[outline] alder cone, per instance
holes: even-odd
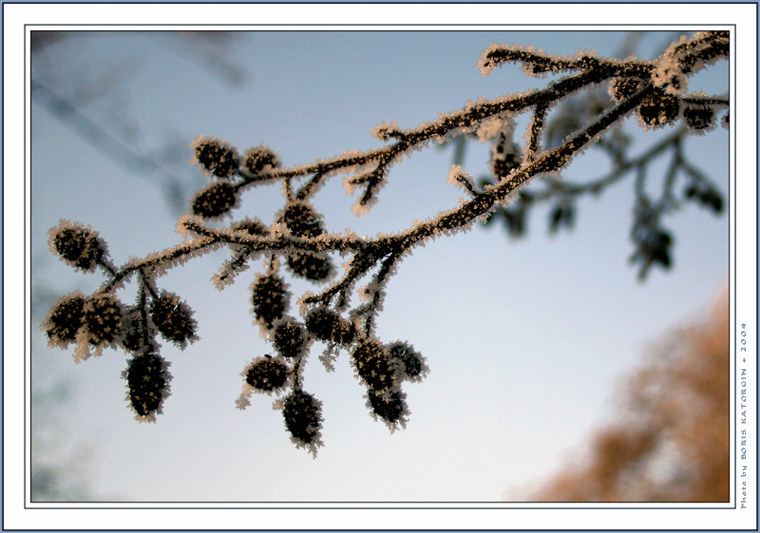
[[[382,391],[392,388],[395,382],[395,369],[393,364],[380,341],[376,339],[369,338],[363,340],[358,343],[352,354],[353,362],[358,374],[369,387],[377,391]]]
[[[293,438],[305,444],[310,444],[318,438],[322,420],[321,415],[321,408],[319,402],[311,395],[302,391],[298,390],[293,392],[284,400],[283,409],[283,415],[287,429]]]
[[[267,355],[257,359],[252,363],[246,375],[246,382],[256,390],[268,392],[280,388],[285,384],[288,374],[288,369],[284,362]]]
[[[165,371],[163,359],[155,354],[148,354],[133,358],[129,364],[127,372],[127,379],[129,390],[129,396],[131,404],[136,413],[141,416],[148,416],[158,410],[164,397],[169,377]]]
[[[252,296],[253,312],[258,322],[268,329],[272,328],[275,321],[283,317],[288,307],[288,297],[285,283],[280,277],[275,274],[260,276],[253,285],[253,292]]]
[[[235,187],[230,183],[222,181],[218,181],[211,184],[194,195],[191,204],[193,213],[203,218],[212,218],[220,216],[226,213],[233,208],[237,200]]]

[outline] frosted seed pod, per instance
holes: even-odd
[[[355,348],[352,354],[353,362],[358,375],[367,386],[377,391],[384,391],[395,386],[395,368],[383,346],[379,340],[372,338],[368,338],[360,341]]]
[[[356,334],[356,329],[353,323],[340,317],[336,312],[324,307],[320,307],[311,310],[305,317],[306,327],[310,333],[320,340],[336,342],[342,344],[348,344],[352,342]]]
[[[287,429],[295,441],[304,445],[315,444],[319,442],[320,432],[322,422],[321,411],[321,403],[311,395],[300,390],[295,390],[283,401],[283,416]]]
[[[639,116],[642,122],[648,126],[653,127],[659,127],[674,121],[678,116],[680,112],[680,102],[678,97],[659,91],[654,94],[648,96],[644,98],[638,109]]]
[[[263,171],[280,167],[281,163],[277,154],[267,147],[260,145],[245,151],[243,159],[243,167],[252,174],[257,174]]]
[[[253,313],[258,323],[267,329],[271,329],[275,321],[283,317],[288,307],[288,295],[285,283],[280,277],[275,274],[268,275],[258,275],[252,287],[252,297]]]
[[[200,165],[206,174],[211,174],[224,179],[231,177],[239,169],[239,162],[236,150],[229,143],[221,141],[212,137],[204,137],[200,136],[193,142],[192,147],[194,151],[194,155],[192,162]]]
[[[696,130],[704,130],[713,127],[715,120],[715,110],[708,106],[691,105],[686,107],[685,107],[682,114],[685,121],[690,128]]]
[[[386,346],[390,359],[396,363],[397,369],[397,373],[401,379],[408,379],[412,381],[418,381],[427,373],[428,369],[423,356],[415,350],[412,346],[404,342],[398,341]]]
[[[242,231],[253,236],[263,236],[268,234],[268,228],[263,223],[258,220],[253,220],[246,218],[234,223],[229,227],[233,231]]]
[[[50,346],[58,346],[64,348],[70,343],[75,342],[76,336],[83,323],[85,298],[78,290],[61,298],[55,303],[42,323],[41,328],[48,337]]]
[[[217,217],[226,213],[235,206],[237,199],[236,191],[234,186],[227,182],[214,182],[203,189],[195,193],[191,201],[191,207],[194,214],[204,218],[212,218]]]
[[[148,417],[160,411],[163,401],[168,395],[168,384],[171,377],[167,370],[168,365],[161,357],[154,353],[135,357],[129,362],[126,376],[128,387],[128,396],[132,409],[141,417]]]
[[[331,277],[333,272],[333,267],[332,263],[328,257],[321,257],[308,254],[298,253],[288,254],[287,261],[287,265],[294,274],[305,279],[313,281],[324,281]]]
[[[321,218],[311,205],[305,202],[291,202],[285,208],[281,215],[279,220],[284,223],[295,236],[311,238],[321,235],[324,231]]]
[[[146,326],[140,307],[127,307],[124,311],[121,324],[120,342],[123,349],[128,352],[135,353],[140,352],[144,345],[145,339],[144,330]]]
[[[77,268],[87,271],[93,270],[105,254],[105,246],[98,237],[98,233],[82,226],[63,221],[59,226],[50,230],[49,239],[51,250],[65,262]]]
[[[281,356],[290,359],[294,359],[303,355],[306,349],[308,342],[308,338],[306,330],[300,322],[291,317],[285,317],[274,325],[274,331],[272,337],[272,343],[274,347]]]
[[[367,392],[368,401],[373,413],[377,416],[390,423],[394,424],[402,420],[407,411],[407,407],[404,398],[404,394],[400,391],[396,390],[379,393],[370,388]]]
[[[184,348],[188,342],[195,340],[196,323],[192,316],[192,311],[188,305],[181,301],[179,296],[173,293],[163,291],[159,297],[153,300],[150,309],[151,319],[162,336],[179,347]]]
[[[246,383],[258,391],[269,392],[283,387],[287,380],[289,371],[287,366],[281,358],[272,358],[269,354],[263,357],[256,358],[249,366],[246,373]]]
[[[122,317],[122,307],[117,298],[110,294],[99,294],[86,299],[83,308],[83,324],[88,334],[90,344],[98,346],[113,343],[119,334]]]

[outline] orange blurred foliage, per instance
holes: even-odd
[[[643,366],[627,380],[621,393],[622,409],[617,419],[593,435],[587,457],[582,462],[568,466],[528,498],[533,501],[572,502],[724,502],[729,500],[729,320],[728,295],[723,293],[707,316],[699,322],[676,329],[656,344]]]

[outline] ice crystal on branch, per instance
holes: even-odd
[[[661,56],[653,60],[603,58],[584,51],[562,58],[528,47],[494,44],[485,49],[478,65],[484,75],[513,63],[535,78],[553,77],[544,87],[490,99],[480,98],[406,130],[395,121],[384,121],[369,132],[384,144],[370,151],[348,150],[335,157],[285,168],[275,151],[261,144],[241,152],[228,142],[200,135],[192,144],[193,160],[210,179],[191,199],[190,210],[176,225],[184,242],[117,267],[110,265],[105,241],[91,228],[65,221],[49,231],[50,250],[75,269],[92,272],[99,268],[108,279],[90,296],[74,291],[56,302],[41,325],[51,345],[64,348],[75,342],[77,361],[108,347],[119,347],[131,356],[124,376],[128,385],[127,401],[139,420],[153,420],[168,396],[168,364],[159,353],[159,337],[182,348],[196,339],[196,325],[189,307],[179,295],[160,289],[156,281],[170,269],[224,247],[229,253],[212,280],[218,289],[231,285],[259,260],[264,266],[249,278],[249,299],[255,323],[275,354],[256,357],[243,370],[238,408],[247,407],[253,394],[274,395],[293,443],[314,453],[321,444],[322,403],[304,390],[305,368],[315,351],[329,371],[344,357],[365,390],[368,412],[394,431],[407,423],[410,412],[402,386],[420,381],[429,371],[425,358],[406,341],[386,342],[378,336],[376,321],[388,292],[388,283],[405,257],[431,240],[467,231],[479,222],[501,221],[512,236],[525,236],[534,206],[547,204],[549,232],[572,227],[579,200],[586,194],[598,195],[608,186],[635,174],[631,262],[637,265],[642,280],[654,265],[666,269],[674,265],[673,237],[662,221],[683,200],[717,213],[723,209],[723,198],[711,180],[690,163],[682,147],[686,135],[711,130],[730,102],[723,96],[688,92],[689,77],[730,54],[728,32],[701,32],[673,43]],[[475,179],[458,160],[439,180],[459,187],[459,203],[395,233],[360,236],[350,230],[334,233],[313,202],[327,181],[340,175],[347,193],[355,197],[354,213],[365,214],[379,201],[394,164],[427,146],[455,141],[461,149],[471,138],[490,145],[489,174]],[[284,199],[271,220],[248,213],[224,226],[220,220],[243,206],[248,189],[269,184],[279,186]],[[611,170],[582,184],[560,179],[572,160],[594,145],[609,156]],[[619,125],[634,116],[645,129],[663,129],[661,139],[639,156],[629,154],[630,138]],[[647,186],[648,171],[663,154],[672,156],[659,196]],[[131,280],[138,286],[134,305],[123,306],[113,292]],[[308,279],[313,290],[301,294],[292,310],[289,278]],[[524,133],[518,133],[518,116],[528,119]],[[342,256],[342,269],[332,265],[336,256]]]

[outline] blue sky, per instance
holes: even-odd
[[[209,281],[227,254],[219,251],[168,273],[158,285],[181,295],[195,311],[201,339],[182,352],[167,346],[163,353],[172,363],[172,394],[156,424],[137,424],[125,404],[125,354],[111,350],[75,366],[69,353],[46,350],[43,335],[33,330],[34,379],[43,384],[63,379],[72,385],[72,400],[54,412],[64,430],[57,454],[85,453],[86,459],[71,464],[86,473],[95,498],[131,501],[495,501],[518,498],[580,451],[591,430],[614,415],[616,387],[662,333],[699,314],[728,282],[728,218],[686,204],[664,223],[676,237],[672,271],[653,270],[643,284],[627,263],[634,183],[628,178],[596,198],[581,199],[574,231],[547,236],[547,210],[532,214],[527,239],[510,240],[501,227],[482,228],[430,243],[405,260],[390,285],[377,332],[384,341],[407,340],[426,356],[431,372],[423,382],[405,387],[412,415],[406,429],[393,433],[370,417],[345,352],[329,374],[313,356],[305,374],[305,388],[323,401],[325,445],[316,459],[291,444],[270,397],[255,397],[246,411],[235,409],[245,363],[272,350],[251,324],[248,290],[258,262],[233,286],[219,293]],[[229,46],[229,59],[246,73],[245,84],[233,88],[190,59],[167,48],[159,35],[95,35],[60,43],[39,75],[64,92],[98,78],[108,90],[86,109],[93,117],[126,116],[141,128],[134,144],[147,151],[170,135],[187,141],[186,167],[181,171],[189,183],[202,184],[200,169],[190,166],[190,142],[200,134],[219,137],[242,149],[262,143],[277,151],[287,166],[379,145],[368,130],[386,119],[409,128],[481,96],[492,97],[544,85],[510,65],[483,78],[475,65],[483,49],[493,42],[533,45],[550,53],[571,54],[582,48],[613,55],[624,33],[474,32],[272,32],[247,34]],[[158,185],[123,171],[62,125],[42,106],[32,107],[32,289],[64,294],[78,287],[89,293],[99,285],[98,275],[77,275],[47,253],[46,232],[62,218],[90,224],[106,239],[116,264],[177,244],[176,222]],[[360,234],[395,231],[459,204],[460,191],[446,183],[452,152],[430,147],[395,166],[374,210],[357,219],[339,178],[325,185],[314,202],[333,232],[349,227]],[[727,194],[727,131],[722,129],[689,139],[686,146],[695,163]],[[282,203],[278,186],[249,190],[239,212],[269,220]],[[564,179],[581,181],[600,174],[601,159],[592,150],[573,162]],[[727,69],[719,64],[689,89],[725,93]],[[463,166],[473,176],[485,173],[488,147],[470,143]],[[646,35],[638,55],[649,60],[669,35]],[[634,119],[624,125],[645,148],[659,133],[641,136]],[[299,296],[309,284],[294,281],[291,292]],[[119,293],[129,302],[134,287]]]

